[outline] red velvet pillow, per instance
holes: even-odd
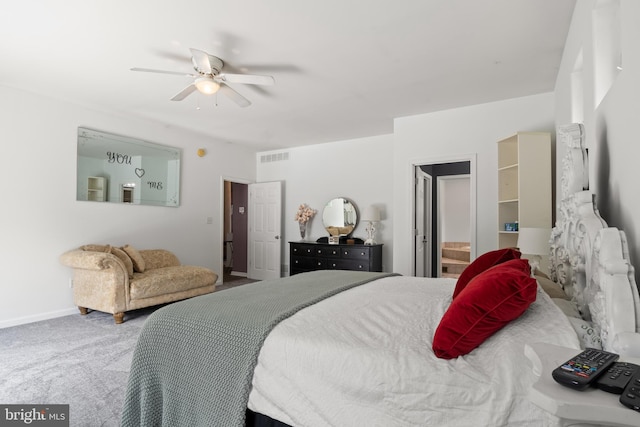
[[[438,358],[451,359],[468,353],[477,347],[493,334],[525,312],[531,303],[536,300],[537,286],[536,280],[530,276],[530,268],[527,259],[515,259],[495,266],[476,276],[452,303],[443,316],[435,332],[432,348]]]
[[[521,254],[518,250],[510,248],[506,248],[488,252],[482,255],[477,258],[463,270],[457,281],[452,298],[456,298],[458,295],[468,284],[474,277],[492,267],[501,263],[514,259],[520,259]]]

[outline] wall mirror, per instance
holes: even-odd
[[[355,204],[350,200],[344,197],[341,197],[330,200],[325,206],[322,215],[323,224],[330,236],[350,236],[357,225],[358,221],[358,213]]]
[[[175,207],[179,206],[179,190],[181,153],[180,149],[131,138],[79,127],[78,132],[77,157],[77,200]]]

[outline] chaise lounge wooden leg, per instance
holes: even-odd
[[[114,319],[116,324],[120,324],[124,322],[124,313],[122,312],[118,313],[113,314]]]
[[[85,307],[78,307],[79,310],[81,315],[87,315],[88,313],[88,309]]]

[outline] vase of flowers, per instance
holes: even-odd
[[[295,216],[295,221],[299,222],[299,227],[302,240],[304,240],[306,235],[306,231],[307,223],[312,219],[316,212],[316,210],[312,209],[306,204],[300,204]]]
[[[306,223],[300,222],[299,225],[300,233],[302,241],[303,240],[305,239],[306,231]]]

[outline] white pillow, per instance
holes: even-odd
[[[572,317],[582,319],[576,303],[562,298],[552,298],[552,300],[562,311],[567,317]]]
[[[579,318],[571,317],[567,317],[575,330],[577,335],[580,340],[582,349],[589,347],[591,348],[602,349],[602,341],[600,335],[600,331],[591,324],[591,323]]]

